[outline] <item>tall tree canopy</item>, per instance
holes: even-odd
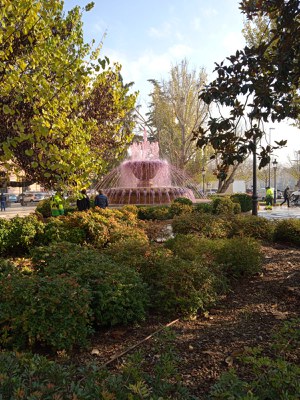
[[[203,88],[206,81],[206,73],[202,68],[198,74],[195,70],[190,71],[187,60],[183,60],[181,63],[171,68],[169,80],[164,80],[161,82],[151,80],[154,86],[154,90],[151,94],[152,101],[150,106],[149,119],[150,124],[154,129],[160,145],[160,149],[163,156],[169,159],[172,164],[182,169],[186,168],[187,164],[196,159],[197,148],[191,140],[193,137],[193,131],[204,124],[207,117],[207,106],[202,100],[198,98],[198,92]]]
[[[75,184],[86,183],[91,171],[98,171],[103,165],[103,159],[95,156],[91,143],[96,134],[99,138],[98,118],[82,111],[82,105],[90,101],[91,108],[96,106],[93,102],[93,93],[101,87],[101,78],[97,78],[95,73],[104,67],[104,60],[98,59],[99,51],[93,51],[91,46],[84,43],[81,18],[82,10],[77,6],[65,15],[63,11],[63,0],[0,0],[0,15],[1,19],[0,38],[0,161],[14,163],[24,171],[28,177],[47,186],[51,186],[57,182]],[[120,88],[113,83],[113,92],[120,93]],[[106,99],[110,105],[115,102],[115,96]],[[85,7],[87,12],[93,5],[89,4]],[[119,129],[107,133],[112,135]]]
[[[206,87],[199,97],[209,105],[215,104],[228,109],[224,111],[224,116],[211,117],[208,123],[208,129],[201,128],[196,132],[197,144],[201,147],[211,144],[215,150],[221,154],[222,163],[219,169],[219,176],[226,176],[229,165],[242,162],[249,153],[254,151],[256,143],[264,136],[264,122],[275,121],[279,122],[287,118],[297,119],[300,110],[299,93],[300,65],[300,33],[299,0],[244,0],[239,4],[242,11],[250,21],[260,15],[262,18],[266,17],[272,20],[272,26],[268,35],[259,42],[255,42],[230,56],[223,62],[216,65],[217,78]],[[270,146],[260,148],[260,167],[266,165],[270,160]],[[245,131],[243,136],[237,134],[237,126],[245,119]],[[277,145],[283,145],[286,141],[280,141]]]

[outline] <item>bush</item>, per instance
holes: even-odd
[[[213,207],[211,202],[209,203],[198,203],[194,205],[194,210],[195,212],[204,213],[208,213],[212,214],[213,212]]]
[[[54,350],[70,349],[75,345],[86,345],[88,335],[91,331],[90,326],[90,310],[89,306],[91,298],[90,292],[85,288],[80,286],[74,278],[59,275],[50,277],[44,276],[14,274],[9,277],[0,279],[0,322],[1,331],[0,342],[4,348],[19,348],[31,347],[37,344],[49,346]]]
[[[172,202],[175,203],[182,204],[192,206],[193,204],[193,203],[189,198],[183,197],[179,197],[177,198]]]
[[[51,216],[51,208],[50,204],[51,198],[47,198],[38,202],[36,209],[36,212],[40,213],[44,218],[47,218]]]
[[[245,193],[237,193],[232,195],[231,194],[230,199],[235,203],[239,203],[241,207],[241,212],[247,212],[252,210],[252,197]]]
[[[194,314],[199,310],[204,310],[216,300],[217,292],[216,288],[217,280],[212,271],[203,263],[187,261],[172,255],[172,253],[165,249],[153,249],[140,265],[140,271],[145,282],[149,285],[151,300],[150,304],[153,309],[164,314],[176,315],[177,312],[186,315]]]
[[[172,250],[175,255],[184,259],[184,260],[205,262],[210,265],[213,271],[229,278],[238,278],[255,274],[261,270],[262,262],[262,257],[259,244],[254,239],[248,238],[218,239],[211,240],[206,238],[201,238],[191,235],[178,235],[173,239],[166,241],[166,247]]]
[[[300,246],[300,220],[298,219],[288,219],[284,220],[281,220],[276,222],[274,233],[274,241],[286,243],[298,246]]]
[[[98,326],[106,326],[120,324],[126,324],[144,319],[148,303],[148,295],[147,288],[137,271],[124,265],[115,263],[111,258],[106,255],[95,250],[68,243],[61,243],[52,246],[37,248],[32,252],[32,259],[38,272],[47,276],[64,273],[73,277],[78,281],[80,285],[89,288],[92,292],[92,301],[91,306],[93,314],[94,323]]]
[[[212,238],[221,238],[226,237],[230,234],[231,230],[231,223],[229,219],[224,219],[217,216],[203,213],[193,212],[194,213],[177,216],[173,219],[172,223],[173,233],[179,233],[186,234],[193,233],[203,237]]]
[[[137,215],[139,219],[144,220],[166,220],[172,218],[172,215],[170,211],[170,207],[168,206],[145,206],[141,207],[138,207],[138,211]]]
[[[231,201],[229,197],[215,197],[217,198],[213,198],[212,203],[213,213],[218,215],[223,214],[227,214],[231,215],[234,214],[235,206],[235,204]]]
[[[275,226],[274,222],[265,218],[256,216],[248,215],[242,215],[232,219],[232,236],[245,237],[250,237],[261,240],[268,241],[273,241],[273,234]]]
[[[185,214],[190,213],[193,211],[193,208],[191,204],[187,204],[183,202],[175,202],[175,201],[171,204],[170,209],[170,214],[172,217],[172,218],[177,215]],[[188,200],[190,199],[185,199]]]
[[[127,237],[109,245],[105,250],[105,254],[109,255],[115,262],[122,265],[126,265],[130,267],[137,267],[144,258],[146,254],[149,249],[149,240],[143,236],[139,237]]]
[[[221,266],[226,276],[230,278],[238,278],[252,275],[260,271],[262,266],[262,257],[259,244],[254,239],[248,238],[234,238],[222,240],[221,244],[215,251],[216,262]]]
[[[30,248],[36,244],[38,236],[43,233],[44,226],[43,222],[38,220],[37,216],[33,215],[29,215],[22,218],[17,216],[8,221],[8,223],[2,224],[2,229],[1,240],[2,238],[1,249],[3,255],[22,255],[28,253]],[[2,230],[5,227],[6,231]]]
[[[71,228],[66,224],[65,218],[54,217],[50,217],[47,221],[45,225],[44,231],[42,235],[39,235],[38,240],[39,244],[44,244],[44,245],[52,243],[67,241],[68,242],[80,244],[84,243],[86,239],[86,234],[84,229],[79,227],[75,226]]]

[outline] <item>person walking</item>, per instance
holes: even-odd
[[[6,209],[6,197],[4,193],[2,192],[0,196],[1,210],[1,211],[5,211]]]
[[[85,189],[83,189],[79,194],[77,200],[77,207],[79,211],[84,211],[89,209],[90,207],[90,201]]]
[[[288,185],[285,189],[283,194],[284,200],[280,205],[281,206],[286,202],[287,202],[287,206],[290,207],[289,198],[289,189]]]
[[[95,198],[95,207],[97,206],[104,209],[104,208],[108,207],[108,199],[106,195],[105,196],[101,190],[100,190],[98,195]]]

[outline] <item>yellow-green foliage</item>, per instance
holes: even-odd
[[[230,233],[231,227],[231,223],[229,219],[205,213],[193,212],[194,213],[183,214],[178,216],[173,219],[172,224],[173,229],[174,233],[180,233],[185,234],[192,233],[201,236],[211,238],[218,238],[227,237]]]
[[[251,237],[262,240],[268,241],[272,241],[275,224],[274,222],[265,218],[256,216],[248,215],[240,215],[232,219],[232,235],[240,237]]]
[[[223,274],[228,278],[237,278],[244,276],[252,275],[260,271],[262,264],[262,257],[260,245],[257,241],[251,238],[243,237],[245,238],[217,239],[212,240],[205,238],[201,238],[191,235],[178,235],[173,239],[166,241],[166,247],[172,250],[175,255],[186,260],[193,261],[198,260],[207,262],[211,265],[215,264],[220,267]]]

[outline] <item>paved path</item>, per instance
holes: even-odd
[[[0,211],[0,217],[7,219],[9,219],[17,215],[18,215],[21,217],[28,215],[31,213],[33,213],[35,211],[36,205],[34,205],[22,206],[18,203],[14,204],[10,204],[12,205],[10,207],[6,207],[6,210],[4,211]]]
[[[295,218],[300,219],[300,207],[298,206],[289,207],[289,208],[285,205],[283,206],[276,206],[271,210],[264,210],[264,207],[260,207],[258,211],[258,215],[264,217],[268,219],[286,219]]]
[[[260,207],[258,211],[258,215],[270,219],[276,219],[295,218],[300,219],[300,207],[296,207],[294,206],[289,208],[285,205],[283,206],[277,206],[270,210],[264,210],[263,206]],[[11,207],[7,207],[5,212],[0,212],[0,217],[4,218],[9,219],[17,215],[22,216],[28,215],[34,212],[36,205],[20,206],[22,205],[18,204],[12,204]]]

